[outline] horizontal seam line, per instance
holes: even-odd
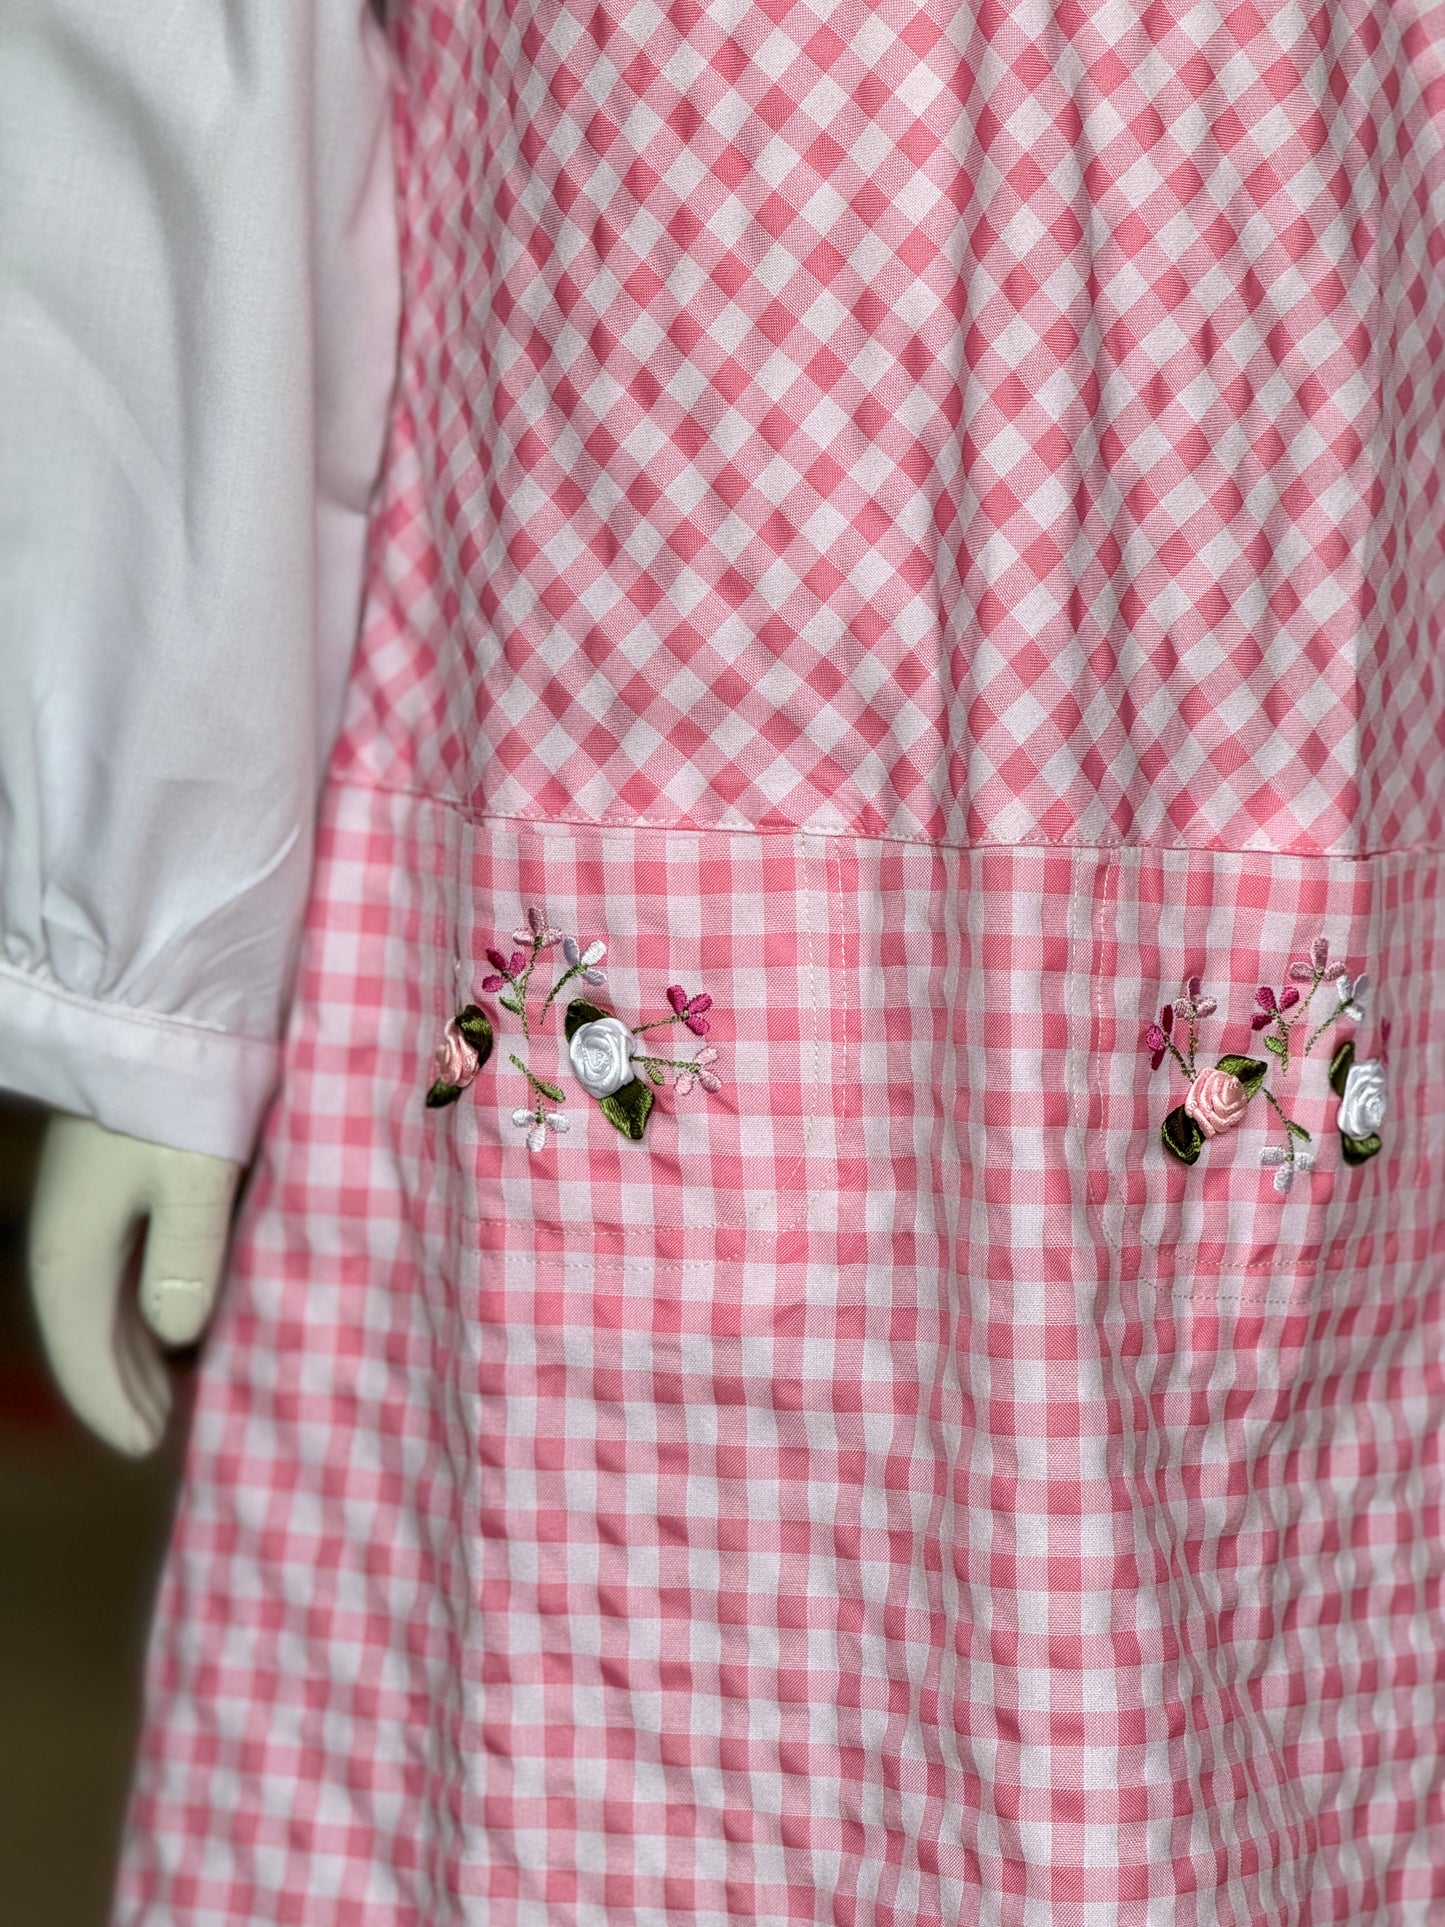
[[[1074,844],[1045,840],[961,842],[815,826],[710,825],[681,822],[666,823],[645,819],[608,820],[557,815],[529,816],[507,811],[478,810],[451,795],[439,795],[413,787],[333,774],[327,778],[328,787],[410,799],[446,809],[473,826],[488,822],[523,824],[535,828],[570,827],[600,830],[648,830],[663,834],[700,836],[811,837],[961,853],[1026,850],[1102,856],[1140,852],[1202,856],[1288,858],[1305,862],[1363,863],[1390,856],[1415,855],[1445,855],[1445,844],[1408,844],[1354,852],[1140,842]]]

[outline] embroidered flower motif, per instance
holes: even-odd
[[[1247,1108],[1250,1094],[1239,1076],[1216,1066],[1199,1073],[1192,1082],[1184,1100],[1184,1111],[1195,1121],[1206,1138],[1212,1138],[1236,1127],[1241,1121]]]
[[[1346,966],[1342,960],[1330,960],[1328,940],[1323,936],[1319,936],[1312,943],[1309,961],[1297,960],[1291,964],[1288,974],[1293,981],[1312,985],[1319,981],[1335,981],[1345,973]]]
[[[1386,1116],[1388,1097],[1384,1066],[1376,1059],[1358,1059],[1349,1066],[1338,1116],[1339,1128],[1346,1136],[1357,1139],[1367,1138],[1378,1132]]]
[[[674,1012],[695,1034],[706,1035],[710,1026],[704,1014],[713,1005],[711,996],[703,992],[695,993],[690,1000],[681,984],[668,985],[665,993]]]
[[[526,914],[527,920],[526,927],[519,928],[512,933],[512,942],[523,945],[535,944],[539,947],[549,947],[562,941],[563,933],[548,923],[541,913],[534,907],[529,907]]]
[[[1197,1065],[1198,1023],[1218,1008],[1215,999],[1204,997],[1199,977],[1190,977],[1183,993],[1145,1029],[1142,1041],[1155,1070],[1170,1056],[1189,1084],[1182,1104],[1167,1114],[1160,1128],[1165,1149],[1184,1164],[1194,1164],[1208,1140],[1239,1125],[1252,1098],[1261,1095],[1284,1129],[1286,1144],[1266,1146],[1260,1155],[1261,1166],[1273,1169],[1275,1191],[1287,1195],[1297,1172],[1315,1168],[1311,1134],[1291,1117],[1268,1084],[1271,1068],[1287,1074],[1293,1057],[1307,1056],[1324,1033],[1337,1022],[1362,1022],[1368,975],[1349,976],[1344,961],[1331,958],[1326,937],[1314,939],[1308,958],[1291,961],[1281,990],[1263,984],[1256,990],[1250,1026],[1270,1056],[1264,1060],[1226,1054],[1212,1068]],[[1358,1101],[1348,1095],[1354,1045],[1346,1043],[1335,1053],[1330,1072],[1331,1084],[1341,1099],[1339,1128],[1346,1162],[1359,1163],[1381,1148],[1377,1125],[1384,1115],[1384,1064],[1370,1059],[1370,1078],[1360,1080]],[[1310,1009],[1324,984],[1337,986],[1335,1005],[1311,1028]]]
[[[709,1067],[718,1060],[718,1052],[712,1046],[708,1046],[700,1050],[692,1061],[679,1067],[675,1073],[674,1082],[677,1092],[682,1095],[688,1094],[696,1082],[705,1092],[714,1093],[721,1089],[721,1081]]]
[[[1251,1029],[1257,1031],[1262,1030],[1300,1002],[1300,991],[1291,983],[1282,989],[1277,999],[1273,990],[1268,986],[1261,986],[1256,992],[1256,1002],[1259,1008],[1251,1018]]]
[[[472,1082],[480,1068],[480,1057],[477,1049],[462,1033],[454,1016],[448,1022],[433,1057],[433,1067],[438,1080],[464,1088]]]
[[[606,954],[606,944],[600,941],[593,941],[582,950],[576,938],[566,937],[563,941],[563,953],[571,969],[570,975],[581,974],[585,982],[592,985],[600,985],[606,982],[605,973],[595,968]]]
[[[1356,1059],[1353,1041],[1340,1044],[1330,1068],[1330,1085],[1340,1100],[1337,1121],[1343,1157],[1348,1164],[1359,1164],[1378,1154],[1383,1145],[1380,1131],[1388,1110],[1388,1073],[1384,1054],[1388,1047],[1388,1025],[1381,1025],[1382,1057],[1378,1059]]]
[[[534,1153],[544,1149],[549,1128],[554,1132],[567,1132],[571,1125],[565,1114],[543,1109],[539,1106],[535,1111],[522,1108],[515,1109],[512,1113],[513,1125],[527,1130],[526,1146],[529,1151]]]
[[[1365,1001],[1370,981],[1367,973],[1362,973],[1353,979],[1343,974],[1336,980],[1340,1001],[1339,1016],[1350,1022],[1363,1023],[1367,1017]]]
[[[698,1087],[711,1094],[721,1090],[717,1050],[709,1044],[690,1058],[665,1057],[646,1048],[642,1033],[681,1022],[699,1038],[708,1032],[712,997],[703,991],[689,994],[677,984],[666,987],[669,1014],[629,1028],[620,1017],[578,997],[566,1004],[564,1029],[569,1066],[612,1125],[631,1139],[641,1139],[655,1100],[650,1085],[662,1087],[670,1077],[681,1096]],[[482,984],[520,1024],[523,1048],[535,1044],[534,1032],[569,983],[604,984],[607,978],[599,966],[608,949],[600,938],[584,945],[552,924],[541,909],[533,905],[510,938],[515,948],[505,953],[499,941],[484,952],[491,969]],[[491,1023],[479,1007],[470,1004],[448,1024],[434,1058],[436,1080],[426,1098],[430,1107],[452,1104],[486,1061],[493,1046]],[[508,1060],[527,1081],[536,1101],[532,1108],[519,1107],[511,1113],[514,1126],[525,1131],[529,1151],[543,1150],[550,1134],[569,1130],[567,1113],[555,1108],[565,1101],[563,1088],[534,1071],[527,1056],[512,1052]],[[566,968],[555,978],[538,1008],[532,996],[533,977],[544,951],[560,944]]]
[[[521,950],[514,951],[508,959],[497,948],[490,948],[484,953],[496,972],[483,980],[483,989],[495,993],[503,988],[504,983],[513,983],[525,971],[529,960],[526,953]]]
[[[1217,1008],[1216,999],[1203,995],[1201,978],[1194,976],[1187,981],[1184,993],[1172,1004],[1164,1005],[1158,1020],[1146,1029],[1143,1041],[1151,1056],[1151,1068],[1158,1069],[1170,1051],[1176,1017],[1190,1028],[1190,1054],[1192,1060],[1194,1031],[1199,1021],[1213,1014]],[[1175,1051],[1182,1067],[1184,1059]]]
[[[1358,1165],[1377,1155],[1382,1147],[1381,1127],[1387,1115],[1390,1020],[1384,1019],[1379,1026],[1380,1056],[1376,1059],[1357,1059],[1353,1042],[1348,1040],[1339,1045],[1330,1067],[1330,1085],[1341,1101],[1337,1117],[1343,1158],[1347,1164]],[[1356,979],[1355,992],[1357,997],[1360,979]]]
[[[492,1026],[485,1013],[475,1004],[468,1004],[447,1023],[432,1059],[434,1079],[425,1099],[428,1108],[443,1108],[456,1102],[464,1089],[473,1082],[490,1055],[493,1045]]]
[[[1187,1022],[1197,1022],[1213,1014],[1217,1008],[1216,999],[1203,994],[1201,978],[1196,975],[1187,980],[1184,995],[1178,999],[1175,1008],[1178,1016]]]
[[[1184,1102],[1168,1113],[1161,1125],[1161,1139],[1167,1152],[1189,1166],[1196,1162],[1206,1140],[1238,1125],[1245,1106],[1262,1085],[1268,1068],[1264,1062],[1240,1056],[1223,1056],[1212,1069],[1201,1070],[1196,1061],[1199,1023],[1218,1008],[1215,998],[1204,996],[1200,977],[1189,978],[1182,996],[1162,1010],[1159,1020],[1147,1027],[1142,1041],[1156,1070],[1168,1055],[1189,1082]]]
[[[578,1080],[589,1095],[599,1099],[610,1096],[635,1076],[632,1065],[633,1035],[619,1018],[603,1016],[576,1027],[569,1040],[569,1055]]]
[[[1174,1010],[1172,1005],[1164,1005],[1158,1022],[1150,1025],[1144,1034],[1144,1046],[1151,1054],[1151,1068],[1157,1070],[1164,1060],[1173,1026]]]
[[[1296,1173],[1306,1174],[1313,1170],[1315,1165],[1315,1155],[1312,1151],[1296,1150],[1293,1159],[1284,1147],[1271,1146],[1260,1152],[1260,1166],[1275,1168],[1274,1189],[1282,1195],[1289,1195]]]

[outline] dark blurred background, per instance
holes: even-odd
[[[137,1730],[145,1630],[179,1475],[189,1386],[183,1383],[167,1442],[153,1459],[131,1464],[92,1441],[50,1388],[31,1316],[23,1269],[24,1220],[35,1167],[43,1114],[0,1096],[0,1922],[5,1927],[104,1927]]]

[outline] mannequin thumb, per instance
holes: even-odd
[[[227,1223],[225,1210],[218,1211],[213,1203],[169,1202],[153,1207],[145,1242],[139,1285],[139,1306],[146,1325],[164,1345],[179,1346],[193,1343],[201,1336],[214,1305],[226,1242]]]

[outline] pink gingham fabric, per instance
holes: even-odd
[[[1445,10],[1379,1],[1310,6],[406,0],[394,22],[406,302],[393,433],[347,723],[333,766],[285,1064],[203,1374],[185,1488],[159,1606],[117,1921],[304,1927],[1423,1927],[1445,1920],[1445,678],[1441,402],[1445,387]],[[630,1024],[664,1011],[667,984],[709,991],[721,1090],[661,1088],[642,1142],[624,1139],[571,1082],[559,1006],[533,1031],[531,1066],[566,1089],[569,1127],[532,1152],[511,1113],[530,1100],[484,961],[533,907],[580,942],[606,941],[604,1004]],[[1159,1136],[1184,1087],[1143,1038],[1197,975],[1205,1056],[1261,1050],[1250,1016],[1319,940],[1370,987],[1347,1033],[1390,1077],[1380,1154],[1344,1161],[1326,1042],[1273,1081],[1318,1155],[1285,1193],[1262,1158],[1281,1128],[1262,1100],[1185,1167]],[[496,1052],[451,1109],[422,1108],[441,1027],[470,998],[497,1024]]]

